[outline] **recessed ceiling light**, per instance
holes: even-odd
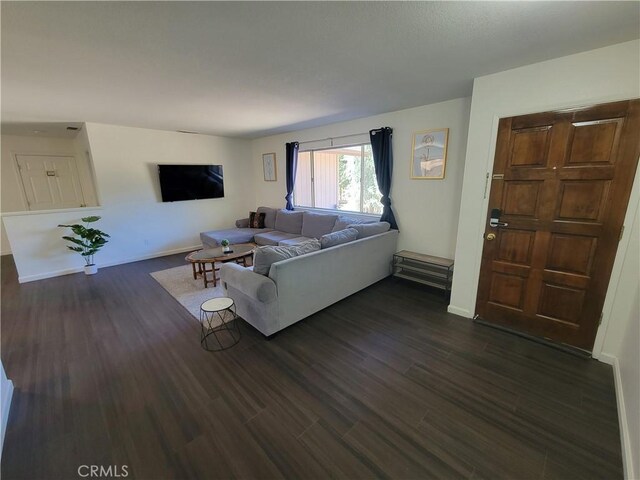
[[[33,130],[34,135],[35,134],[39,134],[44,132],[40,130],[39,130]]]

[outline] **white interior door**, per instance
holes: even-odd
[[[41,210],[85,207],[85,202],[79,178],[75,157],[70,156],[27,155],[17,154],[16,158],[28,205],[28,210]]]

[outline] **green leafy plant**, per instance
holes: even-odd
[[[229,240],[225,239],[223,239],[222,241],[221,239],[220,245],[224,247],[228,247],[230,244]]]
[[[93,265],[94,254],[98,252],[108,241],[109,235],[97,229],[89,228],[89,225],[101,219],[99,216],[91,216],[80,219],[86,224],[82,225],[79,224],[67,225],[62,224],[57,227],[70,228],[76,236],[63,236],[62,238],[72,243],[72,245],[66,245],[71,250],[80,253],[84,258],[87,265]]]

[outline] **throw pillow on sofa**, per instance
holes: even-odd
[[[358,236],[358,231],[354,228],[348,228],[346,229],[330,233],[324,235],[320,238],[321,248],[324,249],[356,240]]]
[[[265,228],[265,213],[250,212],[249,219],[249,227],[252,228],[261,229]]]
[[[375,235],[386,232],[390,229],[390,223],[382,221],[384,222],[367,223],[363,224],[355,224],[349,225],[349,228],[355,228],[358,232],[358,239],[369,237]]]
[[[319,240],[315,239],[291,246],[265,246],[257,248],[254,253],[253,262],[253,272],[267,276],[272,264],[286,259],[299,256],[319,250],[321,248]]]

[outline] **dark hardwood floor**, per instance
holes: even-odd
[[[182,254],[102,269],[97,276],[72,275],[19,285],[11,257],[2,257],[2,363],[16,386],[2,458],[2,479],[74,479],[79,465],[126,466],[130,479],[211,478],[410,478],[616,479],[622,477],[620,442],[612,371],[610,367],[519,338],[447,313],[440,296],[418,285],[389,278],[285,330],[269,342],[244,323],[240,344],[219,354],[200,349],[198,322],[147,274],[184,263]]]

